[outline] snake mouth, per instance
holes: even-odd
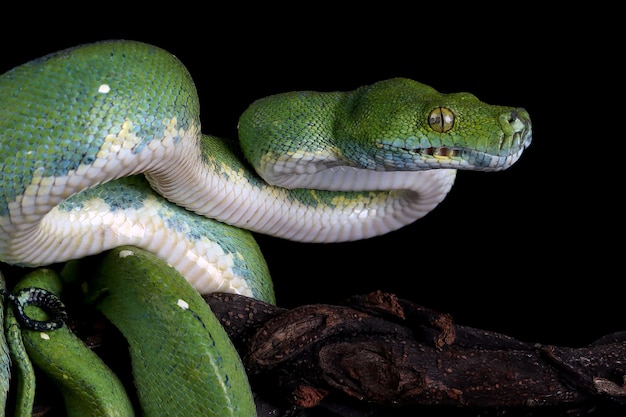
[[[442,168],[451,168],[451,165],[463,165],[466,157],[467,150],[462,148],[441,146],[437,147],[433,146],[434,147],[416,148],[400,147],[399,150],[418,157],[421,161],[417,166],[423,166],[424,164],[430,169],[439,167]]]
[[[524,151],[530,144],[532,139],[532,134],[528,131],[523,132],[517,132],[512,135],[503,135],[498,142],[497,149],[491,152],[472,148],[452,147],[443,146],[418,148],[400,147],[399,149],[408,154],[416,156],[420,161],[413,160],[417,167],[425,167],[429,169],[438,168],[448,168],[483,171],[496,171],[506,169],[515,163],[521,156]]]
[[[422,155],[434,157],[449,158],[453,158],[460,157],[462,153],[462,149],[457,148],[441,147],[427,147],[429,148],[413,149],[404,149],[409,152],[418,153]]]
[[[401,146],[396,148],[397,151],[411,156],[406,160],[401,163],[402,167],[400,170],[412,170],[435,169],[439,168],[446,169],[473,169],[470,160],[475,158],[470,155],[477,153],[475,151],[460,147],[437,146],[421,147],[411,147]],[[392,170],[399,169],[397,159],[392,166]]]

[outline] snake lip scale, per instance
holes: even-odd
[[[416,81],[397,77],[345,92],[293,92],[273,95],[253,102],[238,120],[239,144],[201,133],[198,96],[190,74],[175,56],[159,48],[139,42],[114,40],[80,45],[19,66],[0,76],[0,150],[5,158],[0,164],[0,260],[16,265],[37,266],[75,259],[123,245],[136,245],[156,254],[178,269],[199,292],[230,291],[261,297],[257,289],[268,274],[264,259],[246,230],[297,241],[322,243],[358,240],[384,234],[410,224],[433,210],[448,194],[459,169],[489,171],[505,170],[516,162],[533,137],[530,119],[525,109],[485,104],[469,93],[442,94]]]

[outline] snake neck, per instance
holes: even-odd
[[[451,169],[405,172],[377,172],[358,168],[332,167],[299,179],[296,183],[286,186],[270,185],[258,176],[242,157],[238,144],[203,134],[201,141],[201,149],[191,163],[187,154],[184,161],[175,161],[166,168],[156,169],[145,175],[157,193],[193,212],[251,231],[300,242],[337,242],[358,240],[391,232],[413,222],[427,214],[444,199],[454,182],[456,171]],[[336,181],[342,175],[343,181]]]

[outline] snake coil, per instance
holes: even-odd
[[[268,267],[251,231],[303,242],[336,242],[363,239],[397,230],[429,213],[446,197],[454,182],[457,170],[499,171],[512,166],[532,141],[531,119],[525,109],[485,104],[469,93],[443,94],[426,85],[404,78],[392,78],[344,92],[300,91],[269,96],[251,103],[238,122],[239,143],[201,133],[198,95],[189,72],[175,56],[159,48],[139,42],[116,40],[77,46],[29,62],[0,75],[0,261],[21,266],[36,267],[105,253],[88,292],[96,305],[128,338],[142,410],[148,415],[253,416],[254,404],[241,362],[220,325],[198,294],[218,291],[238,293],[273,303],[275,298]],[[67,329],[65,305],[45,286],[26,285],[22,291],[0,293],[12,303],[29,357],[54,377],[62,388],[68,409],[79,415],[95,408],[102,415],[133,415],[132,407],[122,386],[108,368]],[[49,320],[31,319],[24,311],[29,305],[45,309]],[[36,280],[53,281],[47,271]]]

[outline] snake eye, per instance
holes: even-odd
[[[435,131],[440,133],[444,133],[449,131],[453,128],[455,119],[455,115],[449,108],[441,107],[437,107],[430,112],[428,119],[429,126]]]

